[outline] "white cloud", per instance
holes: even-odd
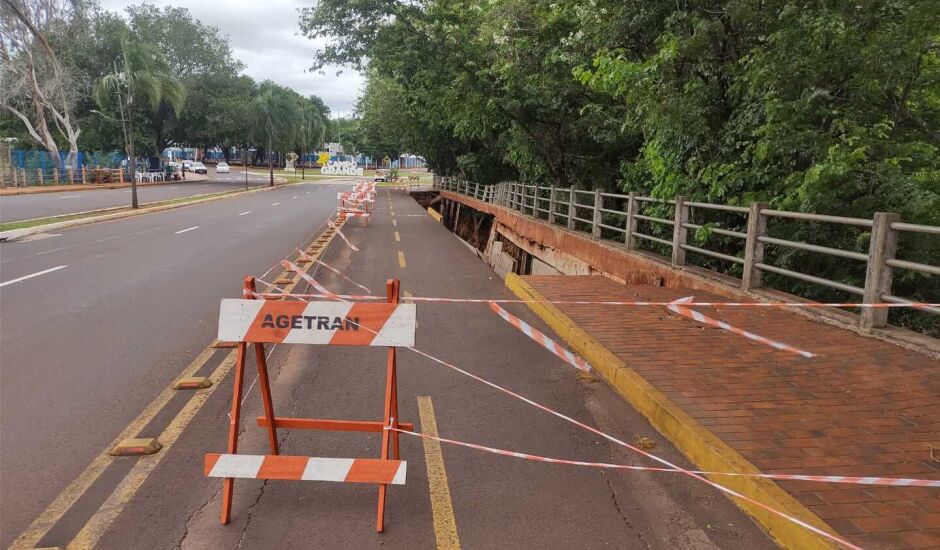
[[[244,73],[259,81],[267,79],[291,88],[304,95],[319,95],[337,116],[351,114],[364,81],[361,74],[349,68],[325,67],[319,70],[311,69],[316,43],[299,35],[297,8],[311,5],[309,1],[275,0],[262,1],[252,0],[201,0],[197,2],[182,2],[174,0],[149,0],[149,2],[161,6],[169,5],[188,8],[196,19],[218,28],[229,40],[235,57],[245,64]],[[100,4],[106,9],[123,13],[126,6],[141,3],[116,0],[101,0]]]

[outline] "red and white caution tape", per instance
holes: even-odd
[[[802,481],[880,486],[923,487],[933,487],[940,488],[940,480],[901,478],[803,475],[797,474],[781,474],[721,472],[690,470],[691,473],[713,476],[752,477],[777,480]],[[474,449],[494,454],[547,463],[597,468],[672,473],[681,473],[680,470],[669,468],[579,461],[547,457],[495,448],[392,427],[387,425],[385,429],[440,442]]]
[[[328,224],[332,227],[345,243],[355,252],[360,251],[357,247],[351,243],[341,231],[338,225],[334,223],[330,220],[327,220]]]
[[[796,348],[788,344],[773,340],[735,327],[726,323],[704,315],[697,311],[691,309],[686,305],[694,299],[691,297],[677,299],[667,305],[667,309],[682,316],[706,325],[719,328],[772,347],[776,349],[800,355],[807,358],[812,358],[816,356],[813,353]]]
[[[402,347],[434,362],[517,399],[545,412],[619,445],[642,455],[671,469],[710,485],[720,491],[752,504],[764,510],[794,523],[823,537],[853,550],[862,550],[861,548],[837,536],[781,511],[713,481],[694,472],[684,469],[668,460],[643,450],[602,431],[530,399],[490,381],[469,372],[412,346],[393,342],[387,345]],[[368,327],[361,327],[372,332]]]
[[[490,307],[495,313],[529,337],[569,364],[583,371],[590,371],[591,367],[586,361],[561,346],[541,332],[525,322],[511,314],[494,302],[490,302]]]
[[[339,270],[314,257],[308,255],[300,249],[296,249],[301,258],[308,261],[314,262],[324,267],[329,270],[368,293],[371,294],[371,290],[348,277]]]
[[[451,303],[548,304],[635,306],[642,307],[667,307],[676,303],[675,301],[591,301],[569,300],[534,300],[479,298],[452,298],[415,296],[408,298],[415,301]],[[940,304],[926,303],[897,304],[893,303],[856,304],[852,303],[784,303],[744,302],[682,302],[682,306],[691,307],[774,307],[800,309],[801,308],[875,308],[940,307]],[[355,295],[339,295],[344,298],[359,300],[385,300],[385,296]],[[298,298],[323,298],[323,296],[315,294],[292,294]]]
[[[280,263],[287,268],[296,271],[309,285],[326,298],[344,302],[346,301],[324,287],[319,283],[303,269],[287,260],[284,260]]]

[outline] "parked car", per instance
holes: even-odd
[[[193,162],[191,166],[192,171],[198,174],[207,174],[207,167],[201,162]]]
[[[189,160],[183,160],[182,163],[183,171],[192,171],[193,161]]]
[[[219,162],[216,166],[216,173],[219,174],[228,174],[230,173],[230,169],[229,165],[225,162]]]

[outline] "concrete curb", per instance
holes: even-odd
[[[122,212],[45,224],[27,228],[11,230],[0,232],[0,242],[10,242],[38,233],[60,230],[82,225],[125,218],[210,202],[218,200],[278,189],[290,184],[284,184],[271,187],[263,187],[232,192],[228,191],[212,194],[196,200],[166,205],[157,206]]]
[[[506,286],[521,299],[533,302],[527,305],[579,354],[586,358],[618,393],[642,414],[694,464],[702,470],[744,473],[763,473],[717,436],[696,421],[666,396],[593,338],[518,275],[510,273],[506,278]],[[753,477],[718,476],[713,480],[748,497],[830,533],[838,535],[830,526],[772,481]],[[744,501],[734,499],[735,503],[764,527],[774,540],[784,548],[801,549],[815,548],[824,549],[837,548],[830,541],[792,522]]]

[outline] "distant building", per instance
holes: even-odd
[[[341,143],[332,142],[330,143],[325,143],[324,146],[329,153],[331,157],[339,155],[344,155],[344,149]]]

